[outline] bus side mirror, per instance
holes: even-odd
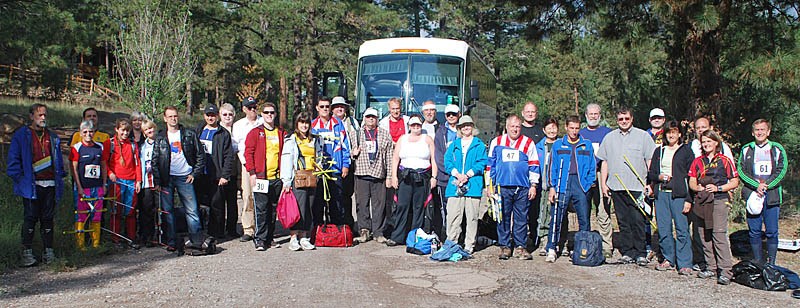
[[[332,98],[336,96],[341,96],[347,100],[348,100],[347,81],[345,77],[342,72],[324,72],[323,75],[323,81],[322,85],[323,87],[322,91],[323,95]]]
[[[478,100],[480,99],[479,86],[477,81],[475,80],[471,80],[470,83],[470,100],[475,101],[473,100]]]

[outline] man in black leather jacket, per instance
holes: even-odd
[[[156,189],[164,188],[161,192],[161,209],[165,211],[163,224],[167,229],[167,244],[170,250],[174,250],[176,242],[176,236],[173,213],[173,195],[176,190],[183,205],[191,242],[200,245],[203,240],[202,226],[198,215],[197,200],[193,184],[196,177],[203,174],[206,162],[203,148],[195,131],[191,129],[187,129],[178,123],[178,111],[173,107],[168,107],[164,112],[164,120],[167,125],[167,130],[159,132],[156,138],[152,157],[153,179]]]
[[[212,236],[221,239],[225,237],[226,224],[225,215],[225,196],[231,193],[235,194],[237,187],[232,180],[235,153],[232,148],[231,137],[227,129],[220,127],[218,120],[219,109],[214,105],[208,105],[204,110],[204,123],[197,126],[196,131],[206,154],[206,164],[203,174],[195,182],[199,203],[210,207],[210,214],[202,217],[203,225],[207,227],[207,233]],[[228,226],[228,230],[235,229],[235,219],[232,226]],[[236,214],[234,205],[232,213]]]

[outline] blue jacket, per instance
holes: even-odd
[[[562,193],[567,192],[569,172],[571,162],[572,148],[569,144],[568,137],[565,135],[562,139],[556,140],[553,146],[551,157],[550,173],[549,178],[550,187],[556,187],[556,193]],[[578,178],[584,193],[588,191],[596,178],[596,162],[591,142],[580,136],[576,150],[576,155]],[[563,177],[563,181],[559,179]]]
[[[439,125],[435,132],[434,143],[435,157],[435,161],[437,165],[438,169],[438,173],[434,175],[438,181],[438,186],[448,186],[447,182],[450,177],[450,173],[451,169],[441,168],[445,165],[444,158],[445,153],[448,149],[447,140],[448,131],[450,130],[447,121]]]
[[[6,174],[13,180],[13,193],[27,199],[37,199],[36,193],[32,158],[32,130],[27,126],[21,126],[13,136],[8,153]],[[60,150],[60,139],[53,131],[47,130],[50,138],[52,160],[55,174],[55,194],[56,202],[61,199],[63,192],[63,179],[67,174],[64,168],[63,161],[63,157]]]
[[[335,169],[337,174],[340,174],[344,168],[350,168],[351,161],[350,154],[350,144],[344,123],[335,116],[331,116],[330,123],[330,127],[320,118],[314,119],[311,124],[311,130],[312,134],[321,136],[324,142],[323,147],[323,153],[334,161],[334,165],[329,167]],[[327,161],[322,166],[328,168]]]
[[[448,147],[444,155],[444,170],[450,175],[445,192],[445,197],[457,197],[457,187],[453,183],[457,178],[451,174],[454,168],[461,174],[466,174],[471,170],[474,174],[469,179],[467,183],[468,190],[464,196],[469,197],[481,197],[484,184],[482,175],[487,163],[486,145],[477,137],[474,137],[466,152],[466,159],[464,159],[464,150],[462,147],[461,138],[455,139]]]
[[[489,147],[489,154],[486,171],[488,171],[493,185],[500,186],[515,186],[528,188],[538,184],[545,179],[540,178],[540,164],[538,155],[536,152],[536,146],[532,139],[522,135],[516,140],[512,141],[509,136],[505,134],[492,140]]]

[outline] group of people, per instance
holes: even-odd
[[[206,235],[252,241],[257,251],[280,247],[274,239],[276,205],[285,193],[294,193],[301,219],[290,228],[289,250],[313,250],[313,227],[323,224],[350,225],[362,243],[373,240],[390,246],[403,245],[409,231],[420,228],[441,238],[461,243],[469,254],[475,250],[479,221],[488,210],[480,198],[485,195],[502,205],[491,214],[495,220],[500,259],[530,259],[535,248],[550,263],[567,251],[567,212],[575,211],[580,231],[591,231],[591,209],[596,211],[595,217],[605,256],[611,259],[615,246],[620,252],[619,262],[645,266],[658,254],[661,261],[654,269],[717,279],[720,284],[730,284],[732,260],[726,232],[731,192],[742,182],[754,259],[775,264],[778,214],[782,198],[781,184],[789,165],[783,146],[769,139],[771,124],[761,118],[752,124],[754,141],[743,146],[738,162],[705,116],[693,122],[696,138],[688,142],[684,126],[679,121],[666,121],[663,109],[650,111],[650,130],[636,128],[631,110],[622,106],[615,111],[617,130],[602,126],[602,107],[590,103],[585,110],[586,127],[577,115],[566,116],[563,127],[566,134],[559,138],[560,122],[552,117],[539,126],[537,105],[527,102],[521,114],[506,117],[503,133],[486,143],[478,138],[474,120],[456,105],[437,106],[432,100],[422,103],[422,114],[403,115],[401,98],[389,99],[387,117],[374,108],[365,109],[361,124],[349,114],[349,104],[341,97],[319,99],[315,106],[317,117],[305,110],[294,114],[292,134],[275,124],[276,106],[247,97],[240,103],[244,117],[235,122],[235,108],[230,104],[204,108],[204,122],[193,130],[180,124],[178,111],[171,107],[163,112],[164,129],[138,112],[115,122],[114,137],[98,131],[98,111],[86,108],[78,132],[72,137],[69,168],[73,181],[77,247],[85,249],[85,233],[90,233],[92,246],[99,245],[101,229],[110,232],[114,241],[123,241],[132,247],[161,244],[172,250],[176,247],[176,218],[185,220],[189,235],[185,245],[199,245]],[[24,266],[37,263],[31,247],[35,223],[40,221],[44,248],[43,262],[52,261],[53,209],[62,192],[64,172],[59,138],[46,127],[47,107],[38,103],[30,107],[31,124],[18,130],[12,138],[7,174],[14,180],[14,193],[24,198],[25,216],[22,233]],[[612,243],[611,204],[620,226],[616,244]],[[435,117],[441,108],[446,122],[440,124]],[[198,210],[200,204],[209,207],[208,216]],[[762,252],[762,238],[766,236],[766,258]],[[183,207],[173,206],[176,193]],[[242,202],[237,204],[237,192],[241,190]],[[352,217],[354,195],[356,217]]]

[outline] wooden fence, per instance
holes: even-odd
[[[72,85],[74,88],[91,96],[96,93],[100,96],[112,101],[122,101],[122,96],[118,93],[106,87],[97,84],[94,79],[87,79],[79,76],[71,75],[67,76],[67,83]],[[41,84],[41,74],[35,71],[28,69],[24,69],[18,66],[10,65],[4,65],[0,64],[0,79],[5,79],[5,82],[8,83],[15,79],[37,84]]]

